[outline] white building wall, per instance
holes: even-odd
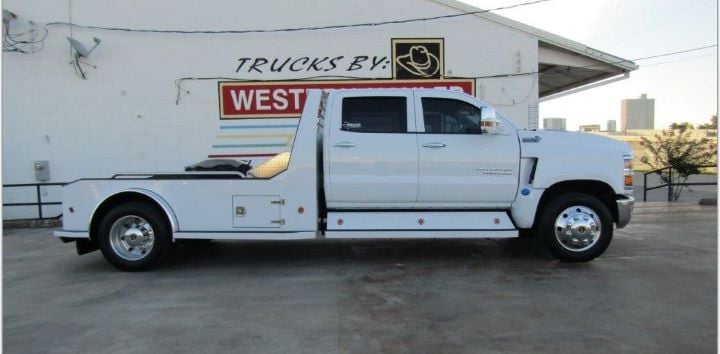
[[[73,37],[89,46],[95,36],[103,41],[87,60],[98,68],[86,68],[88,80],[80,80],[70,64],[69,27],[50,26],[44,49],[36,54],[3,53],[3,184],[34,182],[33,160],[49,160],[51,181],[63,182],[85,177],[104,177],[119,172],[182,171],[184,166],[206,159],[210,153],[221,123],[219,119],[217,79],[184,81],[177,105],[178,91],[174,83],[179,78],[192,77],[261,80],[288,80],[323,75],[352,76],[366,78],[391,78],[391,67],[380,65],[372,70],[366,65],[360,70],[346,71],[350,59],[343,61],[343,67],[327,72],[235,73],[239,57],[320,57],[391,56],[390,38],[445,38],[445,70],[454,76],[469,77],[537,71],[537,38],[474,16],[407,24],[315,31],[244,34],[199,34],[185,35],[72,29]],[[52,1],[6,0],[2,6],[20,16],[12,26],[31,20],[37,23],[71,20],[78,24],[111,27],[190,30],[269,29],[371,22],[452,14],[458,11],[430,0],[356,1],[317,0],[298,2],[286,0],[256,1],[223,0],[199,3],[190,1],[176,2],[90,0]],[[476,93],[521,127],[527,127],[529,109],[538,105],[537,76],[477,79]],[[33,217],[21,209],[4,208],[5,218]],[[5,203],[28,199],[6,189]],[[261,124],[292,123],[294,119],[263,119]],[[258,120],[232,122],[240,124],[258,124]],[[259,147],[256,152],[269,151]]]

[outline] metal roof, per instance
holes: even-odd
[[[539,97],[546,98],[568,94],[570,90],[574,91],[584,88],[594,87],[628,77],[631,71],[638,69],[638,65],[633,62],[605,52],[592,48],[580,43],[490,12],[484,12],[473,15],[495,23],[529,34],[538,38],[538,47]],[[474,12],[483,10],[455,0],[430,0],[463,12]]]

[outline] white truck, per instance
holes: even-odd
[[[246,172],[198,172],[171,174],[121,174],[108,178],[88,178],[75,181],[63,187],[63,230],[54,233],[65,242],[75,241],[79,255],[99,248],[109,263],[124,271],[145,270],[161,263],[169,254],[175,242],[184,239],[247,240],[451,238],[511,238],[524,234],[537,235],[556,258],[567,261],[589,261],[602,254],[611,241],[614,227],[622,228],[628,224],[634,204],[632,189],[631,149],[624,143],[596,135],[565,132],[519,130],[487,104],[461,92],[446,90],[404,89],[359,89],[330,91],[309,90],[291,151],[280,154]]]

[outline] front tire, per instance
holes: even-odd
[[[607,206],[594,196],[581,193],[566,193],[556,197],[547,204],[541,218],[538,231],[546,246],[555,257],[561,260],[571,262],[584,262],[592,260],[602,254],[610,244],[613,234],[613,219]]]
[[[152,207],[146,204],[137,201],[118,205],[105,214],[101,221],[99,228],[98,243],[101,251],[106,260],[118,269],[125,271],[143,271],[158,265],[168,257],[172,248],[172,241],[169,227],[162,214]]]

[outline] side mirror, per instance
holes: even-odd
[[[481,107],[481,127],[484,134],[492,135],[496,135],[500,134],[500,123],[499,119],[497,119],[495,110],[492,107]]]
[[[494,117],[489,117],[487,118],[482,120],[481,122],[482,130],[483,134],[493,135],[497,135],[501,134],[502,130],[500,126],[500,121],[498,120]]]

